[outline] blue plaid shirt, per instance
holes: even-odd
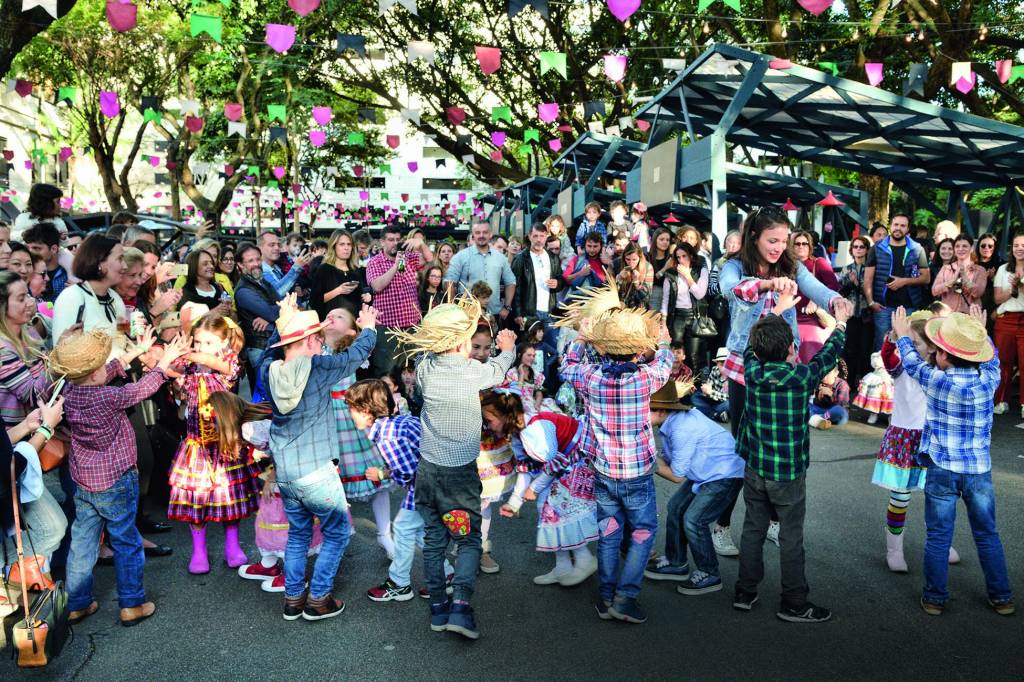
[[[412,416],[398,416],[387,418],[378,418],[366,433],[387,464],[390,471],[390,478],[407,489],[407,494],[401,505],[402,509],[415,511],[415,476],[419,460],[421,426],[419,418]]]
[[[927,453],[936,465],[953,472],[968,474],[982,474],[991,470],[990,448],[994,393],[1000,382],[1000,374],[998,354],[978,368],[951,368],[944,371],[928,365],[917,352],[909,337],[904,336],[897,340],[904,371],[921,385],[927,400],[927,409],[920,450]]]

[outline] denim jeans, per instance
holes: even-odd
[[[879,311],[873,312],[874,330],[874,338],[872,350],[876,352],[880,350],[885,337],[891,329],[891,318],[895,309],[883,306]],[[906,312],[910,314],[911,310]]]
[[[289,524],[284,563],[286,596],[299,597],[304,593],[307,558],[315,517],[319,519],[323,542],[315,563],[310,588],[310,596],[316,600],[332,592],[334,579],[350,537],[350,525],[347,500],[336,467],[332,464],[294,481],[278,481],[284,508]]]
[[[665,555],[673,566],[687,566],[687,548],[688,544],[697,569],[710,575],[719,576],[719,567],[710,532],[709,524],[718,518],[723,511],[734,503],[742,487],[743,480],[738,478],[711,481],[701,484],[695,493],[693,481],[684,482],[669,500],[666,511],[666,530]]]
[[[985,580],[988,597],[995,602],[1003,602],[1012,598],[1004,552],[995,522],[995,496],[990,472],[979,474],[956,473],[932,464],[928,469],[925,487],[925,518],[927,533],[924,555],[924,571],[925,583],[923,592],[924,600],[942,605],[950,598],[947,587],[948,569],[948,556],[955,526],[957,497],[962,498],[967,510],[968,517]]]
[[[693,406],[699,411],[710,419],[715,420],[718,416],[729,412],[729,402],[725,401],[717,402],[700,392],[692,393],[691,399]]]
[[[392,522],[392,533],[395,547],[394,556],[389,569],[389,577],[394,584],[403,587],[410,585],[411,581],[411,570],[414,558],[416,546],[422,542],[424,534],[424,521],[418,511],[401,508]]]
[[[40,496],[36,500],[21,504],[21,520],[26,557],[30,554],[51,557],[67,534],[68,523],[62,509],[48,489],[44,488]],[[8,565],[17,563],[16,538],[12,535],[7,537],[0,537],[1,555]]]
[[[846,424],[850,418],[848,412],[842,405],[834,405],[826,409],[812,404],[808,407],[811,415],[826,416],[834,426],[840,426]]]
[[[440,604],[446,601],[445,557],[449,541],[453,540],[457,546],[457,556],[452,584],[454,601],[469,602],[472,598],[481,555],[481,497],[482,486],[475,460],[462,467],[444,467],[422,459],[418,466],[416,478],[415,505],[423,520],[425,532],[423,553],[425,581],[430,594],[431,603]]]
[[[657,530],[657,511],[655,487],[652,474],[632,479],[614,479],[595,472],[595,492],[599,533],[598,548],[598,569],[600,597],[609,602],[616,598],[635,598],[639,595],[644,571]],[[620,576],[620,543],[626,524],[631,530],[630,544]]]
[[[139,479],[137,470],[133,469],[125,473],[108,489],[96,493],[79,487],[75,494],[76,516],[71,529],[71,542],[66,571],[66,580],[69,597],[68,611],[85,609],[93,600],[93,571],[98,558],[100,535],[105,526],[113,552],[119,604],[120,608],[132,608],[145,602],[143,575],[145,558],[141,536],[135,524],[139,498]]]

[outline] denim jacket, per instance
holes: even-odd
[[[751,327],[761,318],[767,297],[761,295],[755,303],[750,303],[737,297],[733,289],[743,281],[750,278],[743,270],[742,262],[737,258],[731,258],[722,266],[719,276],[721,293],[729,303],[731,325],[726,345],[729,351],[741,354],[746,350]],[[811,299],[820,307],[829,310],[832,299],[841,297],[838,293],[821,284],[806,268],[802,263],[798,263],[795,279],[799,287],[800,295]],[[791,308],[783,313],[783,317],[791,327],[795,343],[798,348],[800,342],[795,309]]]

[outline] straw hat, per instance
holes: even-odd
[[[661,388],[651,396],[650,403],[651,410],[660,410],[679,411],[692,409],[692,406],[681,403],[681,399],[692,393],[695,387],[695,382],[691,379],[680,381],[669,381]]]
[[[968,315],[961,313],[953,313],[947,317],[933,317],[925,324],[925,334],[933,344],[950,354],[968,361],[981,363],[990,361],[994,356],[994,349],[989,341],[984,325]]]
[[[595,320],[586,337],[601,355],[632,355],[656,348],[658,343],[660,315],[656,312],[633,308],[631,309],[613,309],[603,314]]]
[[[481,306],[479,300],[472,296],[462,295],[455,302],[438,305],[431,309],[418,325],[409,332],[403,331],[390,332],[393,338],[405,347],[405,354],[412,355],[419,352],[442,353],[452,350],[469,341],[477,330],[481,314]]]
[[[615,279],[606,269],[606,284],[602,286],[583,289],[570,296],[567,304],[563,309],[563,315],[555,322],[554,327],[566,327],[578,330],[580,321],[587,318],[594,319],[611,310],[622,308]]]
[[[321,322],[317,313],[311,310],[297,312],[287,319],[278,319],[276,324],[280,337],[280,341],[270,346],[275,348],[292,344],[321,331],[326,324]]]
[[[102,330],[95,329],[87,332],[80,332],[64,337],[50,353],[48,359],[49,370],[52,374],[63,375],[72,380],[87,377],[106,363],[111,351],[113,341],[111,336]]]

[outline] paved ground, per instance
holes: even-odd
[[[884,563],[883,525],[886,494],[868,482],[881,429],[853,422],[846,427],[814,435],[808,488],[807,569],[813,600],[834,609],[833,621],[820,625],[790,625],[774,618],[778,592],[777,549],[767,547],[767,576],[758,606],[748,614],[730,608],[737,561],[722,560],[725,591],[700,597],[681,597],[670,584],[646,583],[641,598],[651,618],[641,627],[597,620],[591,605],[596,589],[595,578],[574,589],[533,586],[530,577],[548,570],[550,559],[533,552],[533,510],[516,520],[495,519],[493,537],[502,572],[479,577],[476,603],[483,638],[472,644],[452,634],[429,632],[424,599],[398,604],[373,604],[363,591],[384,576],[387,563],[376,545],[369,507],[356,505],[357,529],[336,583],[336,594],[349,603],[343,616],[323,623],[285,622],[280,616],[281,597],[260,592],[257,582],[243,581],[220,562],[207,577],[186,574],[188,531],[184,525],[161,537],[175,547],[175,556],[149,562],[145,584],[159,611],[150,621],[129,630],[118,625],[112,568],[98,568],[96,594],[102,610],[76,629],[75,638],[55,664],[43,671],[19,671],[16,680],[135,680],[420,679],[619,679],[638,675],[698,679],[846,679],[874,677],[917,679],[1020,679],[1024,649],[1024,614],[1002,619],[985,606],[984,582],[963,514],[955,538],[964,562],[950,570],[952,598],[945,616],[931,619],[919,609],[923,536],[922,497],[911,503],[906,543],[912,573],[904,577],[888,573]],[[1012,578],[1020,591],[1024,584],[1024,431],[1014,428],[1020,419],[998,416],[993,451],[999,522]],[[0,658],[0,678],[9,679],[14,666],[5,655]],[[659,506],[663,509],[672,488],[659,481]],[[250,523],[244,538],[255,556]],[[742,520],[742,502],[733,520],[737,530]],[[211,544],[218,551],[221,538],[214,531]]]

